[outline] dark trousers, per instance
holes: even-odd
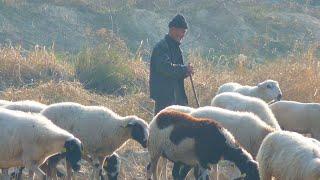
[[[187,100],[185,100],[178,102],[174,100],[155,100],[154,112],[154,116],[160,111],[165,108],[171,105],[181,105],[186,106],[188,105]]]
[[[169,106],[174,104],[174,102],[172,101],[156,100],[155,101],[154,112],[154,116],[163,109]]]

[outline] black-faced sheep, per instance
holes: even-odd
[[[58,126],[69,131],[81,140],[84,145],[85,150],[85,154],[89,154],[93,160],[99,160],[99,168],[94,171],[92,178],[97,174],[102,175],[105,158],[111,155],[115,151],[123,146],[129,139],[133,139],[140,143],[142,147],[146,148],[148,136],[148,124],[142,119],[135,116],[127,116],[123,117],[104,107],[94,106],[85,106],[76,103],[66,102],[49,105],[40,113],[45,116]]]
[[[76,171],[80,170],[80,165],[82,145],[79,139],[76,138],[71,134],[55,125],[49,120],[43,116],[17,111],[13,111],[5,109],[0,109],[0,168],[6,169],[12,167],[25,167],[29,169],[30,180],[32,179],[34,174],[35,173],[42,178],[46,178],[46,174],[38,167],[43,163],[51,156],[58,153],[65,153],[68,162],[70,162],[72,168]]]

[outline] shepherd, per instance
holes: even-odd
[[[154,100],[155,104],[154,109],[154,114],[156,114],[161,110],[168,106],[173,105],[188,105],[188,101],[185,90],[184,83],[184,79],[192,75],[194,72],[193,68],[191,64],[185,65],[183,59],[182,52],[180,48],[181,42],[185,35],[187,31],[188,27],[187,23],[183,15],[177,14],[169,23],[169,33],[165,35],[165,37],[157,43],[153,49],[151,57],[150,68],[150,76],[149,80],[150,92],[150,97]]]
[[[188,101],[185,90],[184,83],[184,78],[190,77],[191,83],[193,83],[191,77],[194,73],[193,65],[189,64],[185,65],[184,62],[181,49],[180,47],[182,40],[187,32],[188,26],[184,16],[178,13],[168,24],[169,30],[168,34],[166,34],[164,38],[157,43],[153,49],[151,57],[150,68],[149,87],[150,85],[150,97],[154,100],[155,104],[154,109],[154,115],[166,107],[172,105],[181,105],[188,106]],[[185,170],[181,169],[180,170],[181,164],[175,162],[172,173],[174,178],[175,179],[179,178],[184,171]],[[187,170],[185,173],[189,172]]]

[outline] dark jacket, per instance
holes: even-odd
[[[163,101],[167,102],[171,101],[173,105],[174,104],[186,105],[188,103],[187,98],[184,87],[184,80],[187,76],[187,66],[183,64],[182,52],[179,46],[181,44],[175,41],[167,34],[166,37],[156,44],[152,52],[150,66],[150,77],[149,81],[150,89],[150,97],[156,101]]]

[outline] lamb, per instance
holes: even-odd
[[[46,178],[46,174],[38,167],[51,156],[58,153],[64,154],[67,160],[75,171],[79,171],[80,165],[82,146],[81,141],[65,130],[62,129],[55,125],[48,119],[40,115],[33,114],[17,111],[13,111],[5,109],[0,109],[0,168],[5,169],[5,170],[11,167],[25,167],[29,169],[30,180],[31,178],[32,180],[35,172],[41,178]],[[7,177],[4,178],[8,179],[8,173],[6,173]]]
[[[319,142],[316,142],[316,140],[306,137],[294,132],[284,131],[277,131],[272,133],[271,133],[264,139],[260,148],[257,156],[257,160],[259,163],[259,168],[260,178],[263,180],[270,180],[272,176],[278,179],[288,180],[286,179],[294,180],[318,180],[320,177],[320,149]]]
[[[286,130],[293,131],[306,134],[307,133],[311,133],[312,137],[313,137],[318,140],[320,140],[320,104],[318,103],[302,103],[294,101],[279,101],[269,106],[272,111],[277,119],[281,127]]]
[[[110,110],[104,107],[94,106],[84,106],[77,103],[65,102],[50,105],[40,113],[45,116],[58,126],[71,132],[83,142],[85,149],[85,154],[91,156],[93,160],[98,159],[99,163],[98,171],[102,179],[103,166],[105,158],[124,145],[129,139],[133,139],[140,143],[142,147],[146,148],[148,136],[148,124],[142,119],[135,116],[130,116],[122,117]],[[92,175],[91,180],[97,174],[96,169]]]
[[[278,82],[273,80],[267,80],[260,83],[255,86],[250,86],[246,85],[244,86],[234,82],[226,83],[220,86],[216,94],[217,95],[224,92],[237,92],[246,96],[256,97],[261,99],[267,102],[269,102],[273,100],[279,101],[282,97],[282,93]]]
[[[245,96],[241,94],[232,92],[226,92],[218,95],[213,98],[210,105],[214,106],[231,110],[236,111],[240,111],[251,112],[255,114],[260,117],[260,119],[264,121],[269,125],[274,128],[278,130],[281,130],[280,126],[277,121],[274,115],[269,107],[265,102],[260,99],[253,97]]]
[[[195,118],[187,114],[172,110],[163,110],[155,116],[149,125],[150,129],[148,143],[148,149],[151,157],[151,161],[147,168],[147,178],[150,179],[157,180],[157,167],[158,161],[161,156],[176,163],[180,162],[190,166],[198,166],[201,170],[208,169],[210,164],[217,164],[219,160],[223,158],[234,162],[238,166],[242,173],[246,173],[246,179],[259,179],[258,166],[250,154],[243,149],[239,145],[229,131],[224,128],[215,120]],[[206,176],[206,171],[200,171],[202,174],[197,174],[197,178],[202,178]]]
[[[104,164],[105,166],[103,167],[106,172],[107,172],[108,180],[117,180],[120,172],[121,160],[118,154],[117,153],[113,153],[110,157],[107,157]]]
[[[6,109],[20,111],[27,112],[40,113],[40,111],[47,107],[47,105],[40,103],[36,101],[24,100],[25,101],[21,101],[11,102],[5,105],[1,106],[1,107]]]

